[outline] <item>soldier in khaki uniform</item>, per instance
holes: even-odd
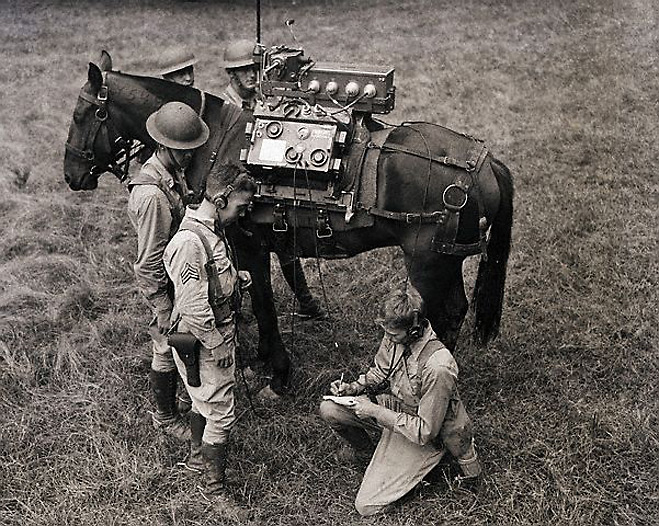
[[[188,86],[193,86],[195,81],[194,72],[194,65],[198,62],[193,53],[183,46],[166,49],[159,58],[159,69],[158,74],[167,80],[180,84]]]
[[[350,445],[338,455],[344,460],[359,461],[370,460],[355,502],[356,508],[361,515],[371,515],[382,511],[413,489],[439,462],[446,450],[456,458],[462,472],[460,481],[466,484],[476,482],[481,472],[473,441],[472,425],[457,390],[458,367],[450,352],[438,339],[428,322],[420,316],[424,305],[417,291],[410,288],[392,293],[384,302],[381,325],[386,333],[376,354],[373,367],[349,384],[337,379],[329,386],[333,395],[354,397],[322,401],[320,408],[321,417]],[[367,430],[383,432],[375,451]],[[390,393],[375,394],[388,383]],[[369,391],[376,404],[367,396],[357,396]]]
[[[169,243],[164,254],[165,267],[174,285],[173,327],[180,333],[191,333],[202,345],[199,354],[199,373],[201,385],[195,388],[189,384],[185,365],[176,354],[176,364],[192,399],[190,422],[192,433],[190,453],[185,466],[206,473],[202,493],[204,497],[221,505],[228,512],[235,506],[225,493],[225,474],[229,436],[235,420],[234,404],[236,334],[236,308],[240,301],[240,291],[251,284],[249,273],[237,269],[224,233],[224,227],[234,222],[246,213],[256,190],[256,183],[239,164],[231,163],[220,167],[209,175],[206,192],[201,204],[188,206],[179,230]]]
[[[134,265],[134,270],[140,290],[148,302],[153,314],[149,330],[153,342],[150,381],[156,404],[156,411],[153,415],[153,422],[156,427],[181,440],[189,440],[189,429],[176,410],[176,392],[177,372],[171,348],[167,343],[165,335],[169,328],[172,308],[171,287],[162,259],[166,245],[178,228],[185,209],[183,198],[188,194],[184,171],[189,164],[195,149],[204,144],[210,135],[208,127],[192,108],[180,102],[171,102],[164,105],[149,117],[146,124],[147,130],[158,146],[154,154],[145,162],[140,171],[129,183],[128,215],[137,235],[137,258]]]
[[[254,49],[257,44],[253,41],[247,40],[237,40],[226,47],[224,55],[224,66],[230,81],[221,94],[222,98],[246,110],[253,111],[257,101],[258,75],[259,65],[254,62]],[[292,240],[289,234],[278,235],[274,232],[270,232],[268,242],[275,250],[279,261],[283,276],[298,300],[298,305],[294,315],[303,320],[318,319],[325,317],[325,312],[321,307],[319,302],[311,293],[308,286],[301,262],[295,254],[295,249],[292,245]]]

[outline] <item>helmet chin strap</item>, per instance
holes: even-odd
[[[174,174],[173,174],[175,181],[181,189],[184,201],[188,204],[190,200],[194,195],[193,191],[188,187],[183,168],[173,155],[171,148],[163,146],[161,146],[165,151],[169,161],[174,170]]]

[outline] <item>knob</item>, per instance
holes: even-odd
[[[335,81],[331,81],[327,83],[325,90],[327,94],[332,95],[336,94],[338,91],[339,87],[337,82]]]
[[[348,97],[356,97],[360,92],[360,87],[358,83],[354,81],[350,81],[346,86],[345,88],[345,92]]]
[[[373,98],[375,97],[377,93],[377,89],[376,88],[373,84],[370,83],[365,85],[364,90],[365,97],[369,98]]]
[[[308,90],[312,92],[316,93],[320,92],[321,86],[319,81],[315,79],[309,82],[308,86]]]

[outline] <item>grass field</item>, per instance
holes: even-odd
[[[382,0],[263,0],[263,36],[267,45],[292,41],[283,20],[295,18],[295,35],[308,55],[321,60],[384,63],[396,67],[397,107],[386,121],[429,120],[481,137],[514,174],[517,189],[514,235],[501,337],[486,349],[477,349],[468,338],[469,317],[457,352],[463,397],[476,426],[477,441],[487,475],[477,497],[439,482],[420,488],[415,497],[384,518],[361,519],[351,506],[362,474],[334,461],[337,440],[321,423],[315,409],[330,379],[365,368],[380,337],[372,323],[376,301],[403,276],[402,256],[392,248],[348,260],[322,263],[305,262],[316,295],[328,293],[331,321],[290,325],[291,296],[278,273],[274,278],[283,329],[296,366],[294,401],[245,413],[237,425],[229,475],[237,498],[252,510],[253,525],[473,525],[650,525],[659,522],[659,328],[659,229],[657,121],[659,94],[657,6],[650,0]],[[86,79],[87,63],[107,48],[121,71],[146,71],[160,48],[177,41],[191,46],[199,58],[197,85],[217,93],[227,80],[219,64],[226,41],[255,34],[252,1],[47,2],[4,0],[0,5],[0,279],[0,525],[223,525],[199,498],[192,480],[174,467],[186,449],[157,435],[149,420],[147,309],[138,294],[131,268],[136,243],[125,212],[126,194],[111,174],[103,177],[96,192],[72,193],[62,179],[64,143],[78,91]],[[471,285],[475,259],[465,266]],[[238,402],[241,411],[248,406],[242,390]]]

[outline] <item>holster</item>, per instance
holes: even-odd
[[[175,349],[181,360],[185,364],[188,385],[192,387],[197,387],[201,386],[201,382],[199,368],[199,357],[201,342],[190,333],[184,332],[173,332],[168,337],[168,344]]]

